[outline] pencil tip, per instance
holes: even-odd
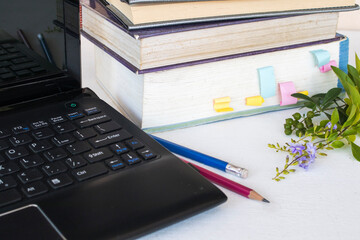
[[[271,202],[266,199],[264,198],[263,197],[262,201],[268,203],[269,203]]]

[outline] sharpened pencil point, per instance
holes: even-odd
[[[263,197],[262,201],[268,203],[269,203],[271,202],[266,199],[264,198]]]

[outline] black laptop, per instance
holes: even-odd
[[[137,237],[208,209],[226,201],[226,196],[217,188],[206,180],[194,169],[177,158],[99,98],[89,89],[82,89],[80,78],[80,46],[78,20],[78,2],[67,0],[13,0],[0,2],[0,239],[120,239]]]

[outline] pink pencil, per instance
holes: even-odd
[[[199,171],[199,173],[212,182],[223,187],[239,194],[250,199],[261,201],[269,203],[269,201],[253,190],[240,184],[230,180],[226,178],[212,172],[199,166],[182,159],[186,163],[190,164]]]

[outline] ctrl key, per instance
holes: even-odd
[[[73,176],[79,181],[83,181],[93,177],[107,173],[108,171],[104,164],[102,163],[95,163],[97,164],[92,164],[82,168],[77,169],[72,171]]]
[[[11,189],[9,190],[0,192],[0,207],[2,207],[9,204],[17,202],[21,200],[21,196],[19,192],[15,189]]]

